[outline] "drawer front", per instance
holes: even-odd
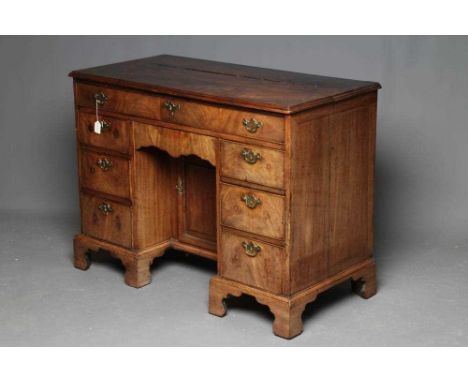
[[[100,86],[78,83],[76,93],[76,99],[78,106],[90,107],[94,109],[96,105],[95,95],[103,95],[102,101],[98,108],[101,110],[109,111],[153,119],[160,119],[160,102],[159,97],[136,92],[120,90],[103,86]]]
[[[250,239],[227,231],[223,231],[221,237],[221,275],[226,278],[269,291],[278,294],[283,293],[286,268],[286,262],[284,248],[271,245],[255,239]]]
[[[249,145],[245,145],[223,141],[221,147],[221,175],[241,180],[281,189],[284,187],[284,152],[276,150],[267,149]]]
[[[262,140],[280,143],[284,143],[284,122],[283,117],[262,113],[231,109],[174,98],[170,98],[166,97],[161,99],[161,119],[164,121],[204,129]]]
[[[130,199],[129,170],[129,161],[125,159],[84,150],[82,150],[80,157],[80,178],[82,187],[87,188],[112,195]]]
[[[103,121],[105,128],[100,134],[94,133],[95,114],[85,113],[79,113],[77,132],[79,142],[91,146],[108,149],[124,153],[129,153],[130,131],[130,127],[129,122],[119,119],[100,116],[101,121]]]
[[[130,207],[100,198],[81,193],[81,212],[82,230],[84,234],[129,248],[131,247],[131,214]]]
[[[256,191],[246,188],[222,184],[220,193],[221,205],[221,220],[224,225],[276,239],[283,240],[284,238],[285,212],[284,214],[285,204],[284,197],[265,192]]]

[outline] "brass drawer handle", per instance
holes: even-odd
[[[103,106],[108,98],[102,91],[94,94],[94,98],[96,102],[99,106]]]
[[[111,205],[107,203],[104,202],[99,205],[98,208],[104,215],[108,215],[112,213],[113,211],[113,209]]]
[[[262,204],[262,201],[258,198],[254,196],[256,195],[250,194],[243,194],[241,198],[242,201],[245,202],[246,206],[251,209],[255,209],[258,205]]]
[[[96,163],[98,167],[102,169],[105,172],[109,171],[113,166],[113,165],[112,161],[106,158],[101,158],[103,159],[98,159]]]
[[[243,119],[242,123],[246,130],[250,133],[256,133],[256,132],[259,128],[263,127],[263,123],[253,118],[248,119],[250,120],[244,119]]]
[[[243,249],[244,247],[245,254],[251,257],[255,257],[261,250],[261,247],[257,245],[256,245],[251,241],[247,243],[248,242],[243,241],[242,244]]]
[[[247,148],[244,148],[241,153],[241,155],[246,162],[250,164],[254,164],[259,160],[262,158],[260,153],[256,153],[251,150]]]
[[[112,125],[111,122],[105,121],[107,120],[102,120],[101,123],[101,131],[103,132],[107,130],[111,129]]]
[[[180,109],[180,105],[177,104],[170,101],[166,101],[164,104],[164,108],[170,112],[171,116],[174,116],[175,112]]]

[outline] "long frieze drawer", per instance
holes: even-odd
[[[156,96],[151,95],[138,92],[121,90],[114,88],[102,86],[78,83],[76,90],[76,98],[78,106],[96,108],[96,101],[100,110],[110,111],[130,115],[144,117],[152,119],[160,119],[160,99]]]
[[[80,173],[81,187],[86,188],[124,198],[130,199],[129,170],[129,160],[100,153],[85,150],[81,150],[80,157]]]
[[[280,189],[284,187],[284,152],[277,150],[267,149],[255,146],[239,144],[226,141],[223,141],[221,147],[221,175],[224,176]]]
[[[284,118],[273,114],[253,112],[248,110],[225,108],[212,105],[169,97],[161,98],[161,119],[164,121],[199,128],[268,141],[280,143],[284,143]]]
[[[220,258],[221,264],[220,268],[222,276],[251,286],[260,288],[274,293],[281,294],[284,289],[286,270],[286,262],[284,248],[265,243],[256,239],[250,239],[227,231],[223,231],[221,237],[221,253]]]
[[[131,214],[130,207],[101,198],[82,193],[81,196],[81,212],[82,230],[84,234],[129,248],[131,247]]]
[[[99,117],[103,127],[100,134],[94,133],[94,124],[96,119],[95,114],[85,113],[79,113],[78,120],[78,129],[77,134],[79,142],[91,146],[108,149],[124,153],[129,153],[130,131],[130,124],[128,121],[120,119],[105,117]]]
[[[285,202],[284,197],[270,193],[253,190],[246,188],[224,184],[221,187],[220,198],[221,218],[222,224],[228,226],[249,232],[280,240],[284,240],[285,212]]]

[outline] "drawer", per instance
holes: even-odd
[[[187,100],[166,97],[161,99],[161,119],[164,121],[204,129],[262,140],[280,143],[284,143],[284,121],[283,117],[272,114],[253,112],[247,110],[226,108]]]
[[[156,96],[151,95],[138,92],[120,90],[112,87],[103,86],[78,83],[76,89],[76,101],[78,106],[90,107],[94,109],[96,106],[96,96],[103,95],[101,104],[99,106],[100,110],[108,111],[154,119],[160,119],[160,99]]]
[[[84,234],[129,248],[131,247],[131,212],[130,207],[101,198],[82,193],[80,198],[81,200],[81,212],[82,230]]]
[[[130,198],[129,171],[129,160],[85,150],[81,150],[80,159],[80,179],[82,187],[124,198]]]
[[[263,289],[280,295],[284,290],[284,284],[286,269],[286,261],[284,248],[271,245],[255,239],[250,239],[224,230],[221,235],[221,275],[229,279]]]
[[[221,209],[221,224],[267,237],[283,240],[284,238],[285,212],[285,204],[284,197],[270,193],[257,191],[246,188],[224,184],[222,184],[220,193]]]
[[[254,146],[246,145],[223,141],[221,145],[221,175],[233,178],[276,188],[284,188],[284,152],[276,150],[267,149]]]
[[[100,116],[100,120],[104,122],[105,129],[99,134],[94,133],[95,114],[85,113],[79,113],[78,121],[77,134],[79,142],[91,146],[108,149],[124,153],[129,153],[130,131],[130,123],[127,121],[119,119]]]

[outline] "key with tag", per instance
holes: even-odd
[[[98,120],[96,122],[95,120],[94,127],[94,133],[99,134],[101,134],[102,128],[102,122]]]
[[[99,104],[97,98],[96,101],[96,120],[94,123],[94,133],[99,134],[101,134],[102,130],[102,123],[99,119],[99,115],[98,110]]]

